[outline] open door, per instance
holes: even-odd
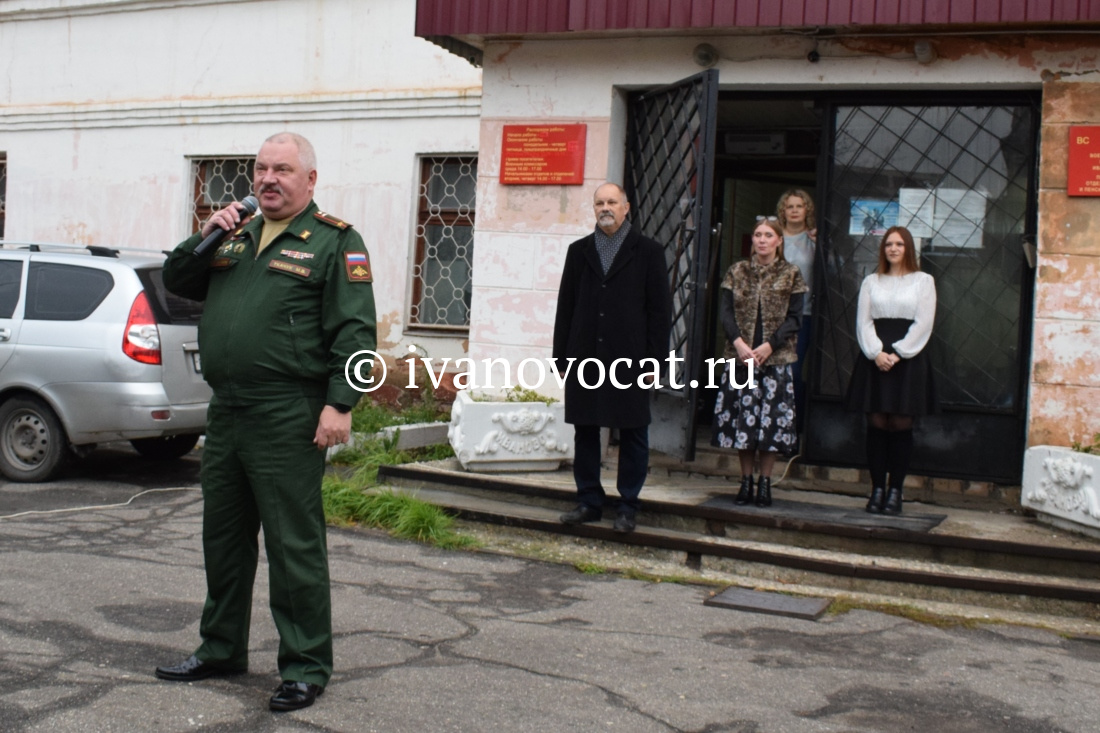
[[[672,325],[669,348],[678,359],[653,396],[653,420],[648,437],[652,449],[692,461],[695,451],[697,381],[688,377],[699,374],[704,342],[705,303],[711,234],[710,221],[718,97],[718,71],[711,69],[669,86],[638,92],[630,96],[627,147],[626,193],[631,204],[631,225],[665,247],[671,291]]]

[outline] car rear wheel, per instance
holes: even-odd
[[[0,473],[12,481],[25,482],[38,482],[50,480],[61,468],[67,455],[67,437],[59,420],[51,408],[40,400],[28,396],[9,399],[0,406]]]
[[[129,441],[138,453],[147,458],[162,460],[177,459],[191,452],[197,443],[200,435],[194,434],[188,434],[155,438],[137,439]]]

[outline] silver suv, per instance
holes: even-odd
[[[197,338],[201,304],[175,297],[164,290],[161,275],[164,255],[149,251],[125,253],[109,248],[0,242],[0,473],[13,481],[45,481],[56,475],[70,456],[84,454],[100,442],[127,440],[145,457],[177,458],[192,450],[204,429],[210,390],[201,375]]]

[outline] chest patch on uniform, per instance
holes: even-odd
[[[345,252],[345,259],[346,269],[349,282],[372,282],[372,275],[369,260],[365,252]]]
[[[225,269],[237,264],[237,260],[233,258],[224,256],[216,256],[209,262],[209,269]]]
[[[307,277],[311,274],[311,269],[305,266],[280,260],[272,260],[268,266],[271,269],[303,277]]]
[[[280,251],[280,254],[285,257],[298,260],[305,260],[312,259],[315,255],[315,253],[307,252],[303,252],[292,250],[287,250],[285,249]]]

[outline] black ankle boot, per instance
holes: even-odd
[[[885,502],[882,509],[882,514],[893,515],[897,515],[902,513],[902,489],[899,487],[889,487]]]
[[[742,477],[739,491],[735,499],[735,504],[740,505],[746,505],[753,502],[753,478],[751,474]]]
[[[770,477],[761,476],[758,482],[756,502],[756,506],[761,507],[766,507],[771,506],[772,502],[771,491],[771,484]]]
[[[885,498],[885,488],[876,485],[873,489],[866,507],[866,512],[874,514],[882,514]]]

